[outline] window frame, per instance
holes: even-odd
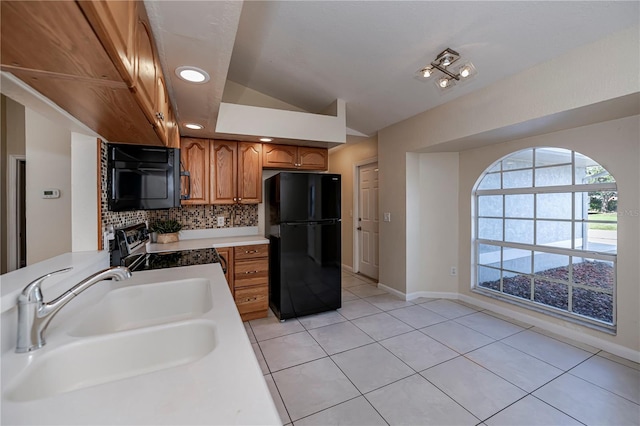
[[[617,321],[617,243],[616,254],[575,248],[576,236],[576,225],[588,226],[589,222],[611,224],[611,221],[580,219],[576,219],[576,194],[603,191],[618,191],[616,182],[580,183],[576,184],[576,154],[587,157],[574,150],[559,148],[571,152],[571,163],[566,162],[548,165],[536,165],[536,151],[550,147],[531,147],[508,154],[486,168],[477,180],[472,193],[472,291],[494,298],[558,317],[607,332],[615,333]],[[534,264],[536,253],[546,253],[568,256],[568,279],[564,281],[549,277],[544,280],[568,286],[567,308],[563,309],[535,301],[535,280],[542,277],[536,273]],[[572,275],[574,258],[611,262],[613,266],[613,284],[611,290],[597,288],[574,283]],[[612,295],[612,322],[610,323],[573,312],[572,296],[574,288],[579,288]],[[538,218],[538,194],[553,194],[569,193],[571,197],[571,219]],[[571,223],[571,248],[537,244],[538,221]],[[571,165],[571,185],[558,185],[536,186],[536,170]],[[527,195],[533,193],[533,211],[531,217],[507,217],[506,204],[506,195]],[[507,241],[506,226],[507,220],[529,220],[533,222],[532,244]],[[505,268],[504,261],[504,248],[525,250],[531,253],[530,273],[524,273]],[[529,300],[504,292],[503,281],[505,272],[529,277],[530,295]],[[531,170],[531,186],[519,188],[504,188],[504,172]],[[479,224],[480,219],[500,219],[502,223],[502,240],[479,238],[480,229]],[[502,196],[501,216],[480,216],[479,201],[481,196]],[[479,286],[479,267],[493,269],[499,273],[499,291]],[[499,268],[480,263],[480,254],[479,246],[484,245],[500,247]],[[505,168],[503,161],[529,150],[533,153],[530,167]],[[486,175],[499,175],[500,189],[478,189]],[[600,163],[595,163],[609,173]]]

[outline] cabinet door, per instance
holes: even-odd
[[[107,83],[122,83],[119,73],[97,38],[92,28],[75,2],[61,1],[52,2],[46,1],[8,1],[2,0],[0,4],[1,9],[0,18],[1,35],[0,40],[0,54],[3,71],[13,72],[22,68],[24,72],[37,70],[65,74],[69,77],[65,81],[73,80],[72,76],[86,77]],[[28,85],[36,76],[38,80],[50,79],[50,75],[32,75],[25,80]]]
[[[297,162],[297,146],[281,145],[263,144],[263,168],[288,169],[295,169]]]
[[[224,258],[223,262],[226,266],[226,270],[225,277],[232,295],[234,295],[234,284],[233,280],[234,276],[234,251],[232,247],[221,247],[216,249],[219,255]]]
[[[156,64],[157,75],[156,96],[156,105],[155,109],[156,113],[156,123],[155,130],[162,142],[167,146],[169,137],[169,123],[168,121],[170,117],[169,110],[171,109],[169,101],[168,92],[166,88],[165,80],[160,68],[159,64]]]
[[[233,141],[214,141],[211,153],[211,160],[210,164],[211,174],[211,194],[210,198],[211,204],[234,204],[237,200],[237,142]]]
[[[186,195],[190,193],[190,198],[186,200],[182,200],[181,204],[185,205],[200,204],[208,204],[209,200],[209,163],[210,141],[206,139],[182,138],[180,145],[181,149],[180,153],[181,159],[182,169],[190,173],[190,178],[185,177],[181,177],[181,195]]]
[[[298,168],[304,170],[320,170],[324,171],[328,170],[328,150],[324,148],[303,147],[299,145],[298,150],[298,158],[299,156]]]
[[[150,27],[145,18],[143,9],[141,6],[138,10],[138,17],[136,25],[135,40],[136,57],[135,62],[135,73],[134,84],[132,88],[137,101],[150,123],[155,125],[156,121],[156,113],[155,109],[156,105],[157,81],[156,67],[157,61],[155,55]]]
[[[113,1],[95,0],[93,1],[81,1],[77,2],[107,51],[128,87],[133,85],[135,61],[135,49],[134,36],[136,27],[138,2],[133,0]]]
[[[172,109],[169,107],[169,113],[168,118],[166,123],[167,129],[167,141],[166,146],[170,148],[180,148],[180,138],[178,126]]]
[[[262,202],[262,146],[260,143],[238,142],[238,183],[237,194],[238,202],[244,204],[257,204]]]

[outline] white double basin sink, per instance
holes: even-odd
[[[213,308],[210,283],[208,279],[198,278],[147,285],[140,285],[112,290],[87,314],[78,319],[78,326],[69,331],[70,336],[85,337],[57,348],[35,359],[7,391],[6,397],[17,402],[43,398],[62,393],[192,362],[201,358],[213,350],[216,344],[215,323],[207,320],[186,320],[200,317]]]
[[[154,418],[144,400],[153,401],[153,395],[138,396],[140,392],[159,393],[158,398],[169,398],[174,388],[154,389],[163,386],[191,387],[190,391],[203,392],[222,397],[232,383],[219,383],[225,380],[231,382],[238,379],[220,370],[254,371],[259,379],[254,384],[237,382],[240,388],[250,386],[267,389],[238,315],[229,315],[229,305],[235,310],[230,294],[221,297],[214,292],[228,291],[225,282],[214,284],[209,278],[189,277],[150,283],[136,284],[135,277],[121,282],[122,287],[108,291],[88,309],[84,309],[64,332],[64,338],[44,335],[48,345],[30,354],[10,354],[14,356],[30,358],[3,387],[3,404],[10,407],[10,418],[3,417],[2,421],[31,422],[32,414],[20,411],[20,406],[37,408],[39,404],[48,411],[60,401],[60,409],[66,404],[74,405],[72,396],[77,395],[82,404],[92,393],[97,401],[88,401],[102,407],[104,398],[108,393],[131,392],[131,397],[140,399],[140,407],[132,407],[131,416],[95,419],[99,423],[128,423],[133,419],[143,418],[140,423],[166,423],[167,416]],[[183,415],[172,413],[180,422],[188,423],[191,415],[194,422],[235,423],[240,419],[224,417],[224,410],[217,410],[221,417],[217,421],[201,407],[194,412],[194,400],[185,401],[188,412]],[[58,422],[72,424],[75,420],[63,413]],[[266,410],[275,411],[267,390]],[[171,401],[178,406],[181,397],[179,390]],[[202,378],[207,375],[218,383],[208,383]],[[179,371],[189,383],[180,383]],[[189,376],[197,372],[199,379],[194,380]],[[243,357],[252,361],[241,365]],[[251,423],[250,419],[241,417],[243,422]],[[233,318],[216,317],[217,313]],[[221,365],[221,359],[227,361],[227,365]],[[126,287],[127,281],[133,281],[132,285]],[[175,270],[194,270],[190,267]],[[87,422],[82,417],[77,423]],[[244,409],[243,402],[235,400]],[[214,385],[222,386],[217,392]]]

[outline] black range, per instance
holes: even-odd
[[[137,271],[150,270],[215,263],[221,263],[222,269],[226,273],[226,260],[219,255],[215,248],[210,248],[150,253],[146,252],[146,244],[149,240],[149,233],[145,223],[138,224],[115,230],[115,237],[110,244],[111,266],[126,266],[133,272]]]

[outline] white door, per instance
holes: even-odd
[[[371,278],[378,278],[379,264],[379,252],[378,248],[379,226],[378,201],[378,167],[377,162],[359,167],[359,199],[357,224],[359,247],[359,272]]]

